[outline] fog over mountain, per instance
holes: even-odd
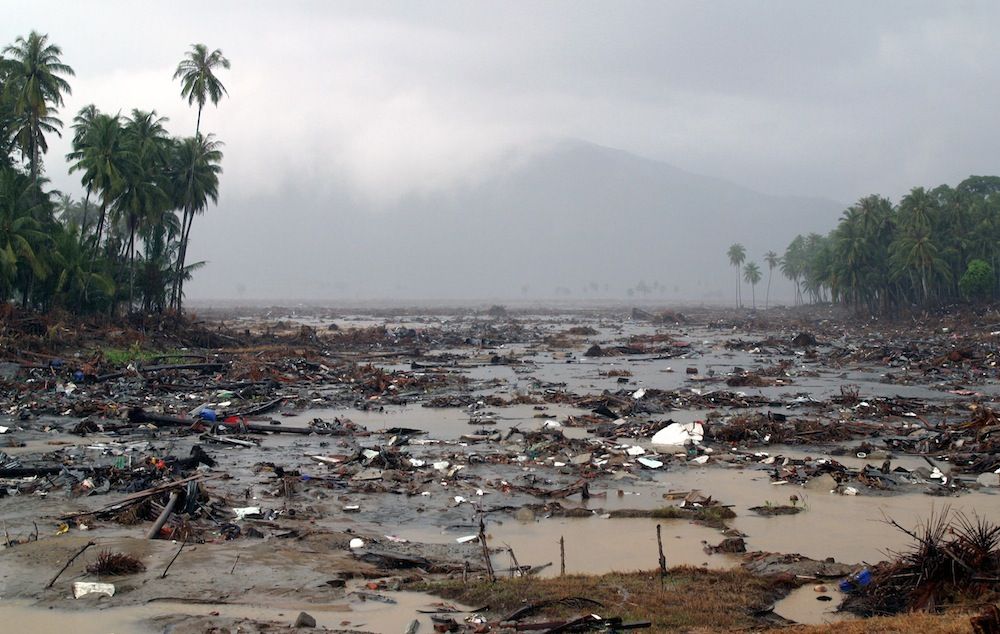
[[[3,43],[36,29],[62,48],[61,59],[76,71],[58,115],[66,125],[61,138],[50,133],[43,171],[53,187],[82,200],[81,174],[66,171],[73,116],[89,103],[110,114],[155,109],[172,136],[194,135],[197,113],[182,97],[173,71],[194,42],[222,50],[233,66],[218,73],[229,94],[202,112],[201,129],[225,142],[219,202],[194,221],[189,256],[209,262],[184,289],[190,299],[467,299],[622,298],[641,281],[652,289],[645,300],[733,301],[735,276],[724,255],[729,244],[741,242],[767,275],[763,252],[782,252],[794,234],[831,230],[846,205],[875,192],[897,200],[914,186],[955,185],[970,174],[1000,174],[1000,84],[989,79],[1000,75],[1000,3],[988,1],[854,0],[832,3],[669,0],[425,1],[301,2],[104,0],[99,7],[74,0],[10,0]],[[789,299],[792,287],[776,279],[774,296]]]
[[[287,188],[270,195],[242,199],[237,191],[226,198],[227,214],[213,214],[199,220],[201,231],[223,236],[234,215],[257,219],[252,232],[240,230],[241,241],[220,240],[195,255],[211,260],[212,273],[197,280],[198,298],[418,299],[497,298],[624,298],[643,281],[650,292],[632,294],[638,300],[732,301],[736,277],[723,252],[731,242],[742,242],[748,249],[748,261],[756,261],[766,270],[762,256],[770,248],[780,253],[796,233],[830,230],[845,205],[830,200],[765,195],[717,178],[690,173],[665,163],[576,140],[562,140],[509,151],[492,165],[483,180],[432,193],[411,195],[391,204],[368,207],[334,184],[315,192]],[[777,280],[773,295],[788,298],[791,286]],[[291,231],[288,220],[293,218],[309,231]]]

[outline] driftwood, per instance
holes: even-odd
[[[197,474],[192,476],[153,487],[131,494],[120,500],[96,510],[74,513],[61,516],[60,519],[67,520],[85,516],[96,515],[117,511],[142,501],[150,497],[185,486],[190,482],[201,480],[206,477],[202,474]]]
[[[162,512],[146,534],[146,539],[152,539],[156,538],[160,531],[171,515],[180,497],[180,493],[177,489],[170,493],[169,499]]]

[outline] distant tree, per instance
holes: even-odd
[[[729,247],[727,251],[727,256],[731,265],[736,269],[737,293],[737,307],[741,307],[740,290],[740,268],[745,260],[746,256],[746,251],[744,246],[738,242]]]
[[[768,266],[769,273],[765,304],[765,309],[769,308],[769,296],[773,275],[773,270],[777,267],[780,262],[780,259],[777,253],[772,250],[767,252],[764,257],[764,259]]]
[[[746,264],[743,270],[744,276],[744,280],[751,285],[752,289],[753,304],[753,308],[756,309],[755,300],[755,285],[760,282],[762,278],[762,274],[758,265],[754,261]]]

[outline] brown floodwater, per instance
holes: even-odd
[[[377,632],[403,632],[414,619],[420,621],[420,631],[431,631],[433,626],[429,615],[416,612],[442,600],[433,596],[414,592],[380,592],[396,603],[355,600],[332,604],[298,604],[271,605],[219,604],[207,605],[173,602],[156,602],[144,605],[93,609],[49,609],[33,606],[27,601],[0,602],[0,621],[4,622],[3,632],[29,633],[70,632],[74,634],[145,634],[165,632],[164,626],[155,624],[154,619],[182,615],[227,617],[291,625],[300,611],[306,611],[315,618],[318,626],[333,629],[353,629]],[[469,610],[467,606],[452,603],[458,610]],[[465,615],[458,614],[454,617],[460,621]]]

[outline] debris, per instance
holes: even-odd
[[[74,599],[78,599],[85,596],[93,594],[98,594],[105,595],[109,597],[113,597],[115,593],[115,585],[110,583],[88,582],[74,582],[72,587]]]

